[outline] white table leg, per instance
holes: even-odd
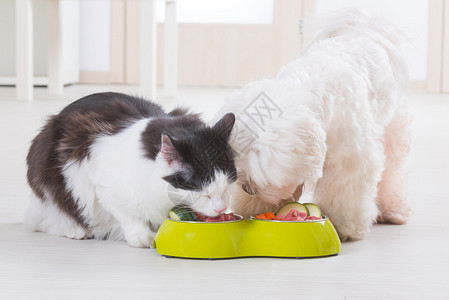
[[[178,38],[177,15],[177,8],[176,10],[177,0],[166,0],[166,13],[164,29],[165,29],[164,42],[164,97],[176,97],[177,92],[177,88],[178,52]]]
[[[149,100],[156,100],[156,70],[157,66],[156,53],[157,49],[156,44],[156,17],[155,13],[156,9],[154,0],[141,1],[141,28],[140,63],[140,89],[143,96],[149,98]]]
[[[59,5],[60,0],[48,0],[48,42],[47,55],[48,89],[49,94],[63,94],[63,80],[62,57],[62,44],[61,23]]]
[[[16,99],[22,101],[33,101],[33,37],[32,24],[33,20],[32,5],[32,0],[16,0]]]

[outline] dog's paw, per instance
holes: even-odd
[[[148,248],[153,246],[153,241],[155,236],[154,232],[152,232],[148,226],[138,226],[140,227],[129,230],[125,233],[125,238],[128,244],[129,245],[133,247],[144,248]]]
[[[390,212],[392,213],[382,213],[378,215],[377,220],[378,223],[386,223],[400,225],[404,224],[408,221],[409,217],[409,214],[403,214],[395,212]]]
[[[362,232],[358,232],[349,234],[345,234],[338,232],[338,234],[340,238],[340,240],[344,242],[345,241],[355,241],[363,239],[365,235],[366,234]]]
[[[336,226],[336,229],[341,240],[342,241],[355,241],[363,239],[368,232],[369,232],[370,226],[366,225],[367,226],[357,226],[354,224],[348,224],[350,225],[342,226]]]

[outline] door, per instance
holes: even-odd
[[[442,0],[429,0],[429,33],[428,56],[427,85],[427,91],[435,93],[449,93],[449,11],[449,2]]]
[[[179,35],[178,46],[178,81],[180,85],[201,86],[217,86],[230,87],[239,86],[250,81],[273,76],[279,72],[280,67],[300,55],[301,48],[306,39],[302,25],[305,16],[313,12],[314,8],[314,0],[272,0],[273,19],[271,23],[257,24],[180,23],[178,30]],[[112,82],[117,83],[138,84],[140,71],[139,55],[140,31],[140,0],[121,0],[113,1],[112,12],[111,75]],[[157,42],[158,84],[163,84],[163,24],[158,24],[158,35]]]

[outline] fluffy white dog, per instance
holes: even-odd
[[[410,146],[409,118],[401,88],[406,77],[406,70],[397,46],[401,37],[396,27],[382,19],[357,10],[350,10],[332,17],[298,59],[285,66],[275,78],[249,83],[230,97],[219,113],[233,111],[238,118],[233,132],[232,145],[237,154],[236,161],[238,176],[242,188],[233,205],[234,211],[245,216],[275,209],[301,192],[301,187],[306,187],[300,202],[315,202],[332,221],[343,240],[363,238],[375,221],[403,224],[410,215],[407,191],[407,158]]]

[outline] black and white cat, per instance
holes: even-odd
[[[212,127],[208,127],[198,116],[183,109],[176,109],[167,114],[157,105],[146,100],[116,93],[101,93],[85,97],[69,105],[58,114],[51,117],[32,143],[27,159],[28,168],[27,179],[33,191],[25,223],[31,230],[44,232],[76,239],[88,238],[126,240],[129,245],[137,247],[150,247],[157,230],[174,204],[168,193],[169,188],[196,192],[197,197],[184,197],[184,202],[205,215],[215,216],[225,211],[235,190],[236,170],[228,140],[235,121],[234,114],[228,113]]]

